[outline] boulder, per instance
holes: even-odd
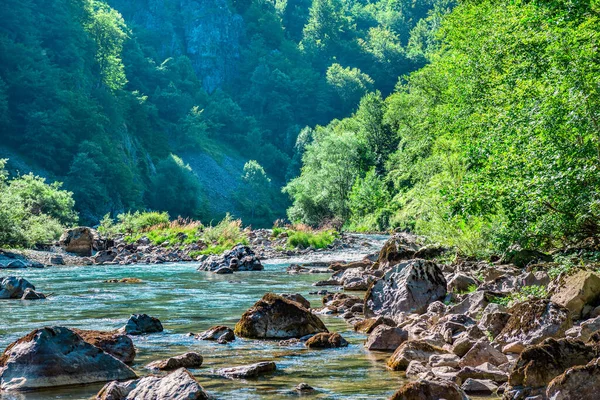
[[[578,339],[582,341],[586,342],[592,337],[594,333],[600,331],[600,317],[596,317],[582,322],[578,327],[574,327],[566,331],[566,336]]]
[[[305,346],[309,348],[331,348],[348,347],[348,342],[338,333],[318,333],[310,338],[305,342]]]
[[[215,274],[233,274],[234,272],[235,271],[231,268],[223,266],[215,270],[214,271]]]
[[[103,243],[97,231],[88,227],[77,227],[75,228],[67,229],[61,236],[59,240],[59,244],[65,251],[76,254],[83,257],[87,257],[91,256],[94,250],[101,250],[103,247]]]
[[[400,388],[395,394],[391,396],[389,400],[438,400],[442,399],[449,400],[468,400],[468,398],[462,389],[461,389],[455,384],[451,382],[443,380],[434,380],[426,379],[407,383]]]
[[[287,293],[283,293],[279,295],[290,300],[298,303],[303,307],[307,309],[311,309],[311,305],[310,303],[305,297],[300,294],[296,293],[295,294]]]
[[[467,378],[461,386],[461,388],[464,392],[469,394],[490,395],[494,393],[498,390],[498,385],[492,381],[487,379],[481,379]]]
[[[182,368],[162,377],[154,376],[148,376],[137,380],[125,382],[119,382],[115,381],[108,384],[102,388],[95,398],[98,400],[157,400],[162,399],[167,400],[207,400],[211,397],[206,393],[202,387],[186,369]]]
[[[432,367],[449,367],[454,368],[458,367],[461,358],[454,354],[435,354],[429,357],[429,365]]]
[[[294,387],[294,389],[297,393],[301,395],[314,393],[315,391],[315,389],[306,383],[300,383]]]
[[[586,364],[598,356],[598,350],[586,345],[580,341],[568,339],[562,339],[558,340],[550,338],[540,344],[528,347],[521,353],[509,377],[509,385],[504,398],[516,398],[520,395],[532,396],[543,394],[549,383],[567,369],[574,366]]]
[[[0,277],[0,299],[21,299],[25,293],[27,289],[35,290],[35,286],[30,283],[25,279],[20,277],[10,276],[8,277]]]
[[[408,332],[400,328],[383,325],[378,325],[371,333],[365,343],[365,347],[369,350],[374,351],[380,351],[393,352],[404,342],[408,340]]]
[[[389,318],[380,316],[378,317],[365,319],[360,321],[356,323],[353,327],[355,331],[369,334],[378,326],[383,324],[392,327],[396,327],[396,322]]]
[[[537,344],[549,337],[557,338],[564,337],[566,331],[572,327],[572,321],[568,310],[548,300],[544,299],[542,300],[531,300],[517,304],[509,310],[511,316],[500,333],[494,340],[494,342],[504,346],[510,343],[519,342],[525,346]]]
[[[465,367],[469,366],[474,367],[487,362],[493,365],[498,366],[507,362],[508,362],[508,358],[501,352],[493,347],[488,340],[484,338],[475,343],[468,352],[464,355],[459,364],[460,367]]]
[[[600,275],[594,272],[586,271],[581,271],[573,275],[566,277],[560,286],[555,291],[551,298],[553,302],[568,309],[573,319],[581,319],[583,308],[587,305],[597,306],[600,299]]]
[[[201,262],[197,270],[200,271],[216,271],[222,268],[229,268],[234,271],[254,271],[263,270],[264,268],[256,254],[249,246],[238,244],[232,249],[223,253],[222,255],[216,255],[210,256]]]
[[[380,251],[377,261],[373,266],[374,269],[386,270],[403,261],[414,258],[415,253],[419,250],[420,246],[416,244],[414,237],[406,234],[397,234],[387,240]]]
[[[411,361],[419,361],[425,363],[427,363],[432,355],[439,354],[447,354],[447,351],[421,340],[410,340],[401,344],[387,362],[388,367],[393,370],[405,370]]]
[[[89,330],[71,329],[82,337],[84,341],[97,347],[116,358],[127,364],[132,363],[134,360],[137,353],[132,340],[128,336],[117,331],[101,331]]]
[[[273,362],[261,362],[250,365],[240,366],[237,367],[225,368],[217,370],[217,374],[230,378],[239,378],[244,379],[251,378],[255,378],[262,375],[274,372],[276,369],[276,364]]]
[[[523,249],[517,246],[514,246],[506,252],[502,257],[502,261],[506,263],[510,263],[515,265],[520,268],[523,268],[530,264],[542,262],[549,262],[553,261],[552,256],[535,250]]]
[[[84,384],[136,378],[136,374],[124,363],[100,349],[88,343],[80,336],[70,329],[63,327],[46,327],[35,330],[8,346],[0,358],[0,389],[20,391],[59,386]]]
[[[159,319],[150,316],[146,314],[133,314],[129,319],[126,324],[121,330],[127,334],[132,335],[138,335],[154,333],[161,332],[163,331],[163,327]]]
[[[570,368],[561,375],[551,381],[545,393],[548,399],[553,400],[569,400],[573,399],[582,400],[597,400],[600,392],[600,359],[595,359],[586,365],[578,366]]]
[[[508,374],[492,364],[486,362],[480,365],[473,367],[465,367],[461,368],[456,377],[462,381],[464,381],[469,378],[478,379],[487,379],[491,380],[495,382],[503,383],[508,381]]]
[[[396,265],[386,272],[384,276],[373,284],[368,291],[365,298],[365,317],[387,316],[391,318],[398,317],[402,313],[422,313],[426,311],[429,304],[435,301],[443,299],[446,294],[446,281],[439,266],[433,262],[419,259]]]
[[[171,371],[182,368],[191,368],[193,369],[198,368],[202,365],[203,361],[203,357],[199,353],[193,352],[189,352],[184,354],[166,359],[153,362],[147,365],[146,368],[153,370]]]
[[[275,338],[280,339],[297,338],[312,334],[324,332],[329,332],[320,319],[298,303],[279,296],[272,293],[268,293],[251,308],[243,314],[240,320],[235,327],[235,335],[250,338]]]
[[[479,328],[490,333],[494,338],[503,330],[511,315],[507,311],[506,313],[505,307],[494,303],[489,303],[484,310],[482,315],[478,324]]]
[[[230,342],[235,340],[235,336],[234,332],[231,328],[224,326],[214,326],[196,336],[196,339],[201,340],[212,340],[217,341],[220,343],[225,343]]]
[[[94,263],[99,264],[113,262],[118,255],[118,253],[114,250],[104,250],[97,252],[95,256],[92,259]]]

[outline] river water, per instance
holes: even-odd
[[[402,373],[386,370],[385,361],[390,354],[370,352],[361,347],[366,335],[356,333],[340,317],[320,316],[330,331],[340,332],[350,343],[349,347],[340,349],[308,350],[302,346],[280,347],[277,342],[239,339],[230,344],[222,345],[209,341],[199,341],[185,335],[190,332],[198,333],[218,324],[233,327],[243,313],[267,292],[284,293],[301,293],[316,307],[321,306],[321,296],[307,294],[317,290],[312,284],[329,276],[325,274],[288,275],[285,270],[290,263],[298,260],[265,260],[265,271],[239,272],[228,276],[196,271],[196,263],[150,265],[59,267],[0,272],[3,276],[22,275],[44,293],[53,295],[43,301],[0,301],[0,351],[15,340],[36,328],[57,325],[84,329],[109,330],[122,327],[132,313],[146,313],[160,319],[165,329],[163,333],[132,337],[138,352],[133,367],[139,375],[149,374],[143,367],[150,362],[194,350],[203,355],[205,364],[199,369],[191,371],[206,390],[218,399],[281,399],[298,397],[292,390],[297,383],[305,382],[317,389],[317,394],[305,398],[324,399],[386,399],[405,381]],[[252,380],[233,380],[220,377],[213,373],[215,369],[258,362],[264,360],[275,361],[279,370],[272,375]],[[51,399],[90,399],[104,385],[96,384],[26,393],[12,398],[26,400]],[[109,284],[102,281],[127,277],[142,279],[142,284]],[[361,253],[323,255],[318,259],[360,259]],[[384,237],[367,237],[371,242],[380,243]],[[1,399],[10,399],[6,394]]]

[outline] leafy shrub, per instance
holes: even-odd
[[[295,231],[288,234],[288,246],[292,248],[300,248],[302,249],[310,247],[318,249],[325,248],[332,244],[336,238],[335,232],[331,231],[312,232],[308,231]]]

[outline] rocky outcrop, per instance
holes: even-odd
[[[550,338],[538,345],[527,347],[520,355],[510,375],[509,382],[510,387],[505,391],[504,399],[518,399],[530,396],[543,395],[548,385],[553,379],[562,374],[565,370],[574,366],[586,364],[598,356],[598,350],[586,345],[581,341],[566,339],[555,340]]]
[[[202,261],[197,269],[200,271],[216,271],[222,268],[229,268],[234,271],[257,271],[265,269],[252,249],[248,246],[242,245],[241,244],[236,246],[231,250],[225,252],[219,256],[209,256],[206,260]]]
[[[181,368],[191,369],[198,368],[202,365],[203,361],[203,357],[199,353],[193,352],[189,352],[184,354],[166,359],[153,362],[147,365],[146,368],[153,370],[172,371]]]
[[[434,380],[429,379],[416,382],[411,382],[402,386],[389,400],[438,400],[442,399],[449,400],[468,400],[468,398],[464,392],[455,384],[451,382],[442,380]]]
[[[235,340],[235,336],[234,332],[231,328],[224,326],[215,326],[197,335],[195,339],[202,340],[209,340],[216,341],[219,343],[227,343]]]
[[[572,321],[568,310],[548,300],[532,300],[520,303],[511,308],[509,312],[511,316],[502,330],[499,335],[495,338],[494,342],[504,346],[515,343],[519,343],[524,346],[537,344],[548,338],[557,338],[564,337],[565,333],[572,325]]]
[[[70,329],[63,327],[46,327],[32,332],[8,346],[0,358],[0,390],[27,390],[59,386],[84,384],[114,380],[123,380],[136,378],[136,374],[121,361],[83,340],[83,338]]]
[[[316,316],[296,302],[271,293],[268,293],[251,308],[243,314],[240,320],[235,327],[235,334],[242,337],[253,338],[275,338],[279,339],[298,338],[304,336],[328,331],[322,321]]]
[[[105,242],[100,237],[97,231],[88,227],[76,227],[64,231],[59,240],[59,245],[66,251],[84,257],[88,257],[92,255],[93,251],[102,250],[105,248]]]
[[[427,248],[420,242],[418,238],[412,235],[404,233],[400,233],[393,236],[385,242],[380,252],[376,262],[372,265],[372,269],[386,270],[404,261],[416,258],[422,258],[426,259],[438,256],[444,252],[444,249],[436,247]]]
[[[254,364],[250,365],[227,368],[217,370],[217,374],[230,378],[239,378],[244,379],[251,378],[255,378],[262,375],[274,372],[277,368],[275,362],[261,362]]]
[[[135,360],[136,352],[132,339],[127,336],[116,331],[101,331],[89,330],[71,329],[83,338],[86,342],[98,347],[107,353],[127,364],[131,363]]]
[[[155,400],[159,399],[178,400],[207,400],[211,397],[206,393],[202,387],[186,369],[181,368],[163,377],[153,376],[148,376],[137,380],[125,382],[119,382],[115,381],[108,384],[102,388],[95,398],[98,400]]]
[[[600,275],[594,272],[588,271],[581,271],[573,275],[566,277],[558,289],[557,288],[551,298],[553,302],[568,309],[570,311],[572,318],[576,320],[581,318],[583,309],[587,305],[597,306],[600,301]]]
[[[331,348],[348,347],[348,342],[338,333],[324,333],[319,333],[313,336],[305,342],[305,346],[309,348]]]
[[[154,333],[163,332],[163,327],[160,321],[156,318],[150,316],[146,314],[133,314],[129,319],[126,324],[121,330],[123,332],[130,335],[138,335]]]
[[[440,267],[431,261],[417,259],[405,263],[401,263],[393,267],[380,279],[374,283],[367,293],[365,299],[365,317],[385,316],[393,318],[398,316],[402,313],[422,313],[426,311],[429,304],[435,301],[443,299],[446,294],[446,281]]]

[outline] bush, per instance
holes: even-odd
[[[335,231],[326,231],[317,232],[303,231],[294,231],[288,234],[288,247],[305,249],[304,248],[312,247],[318,249],[325,248],[332,244],[336,238]]]

